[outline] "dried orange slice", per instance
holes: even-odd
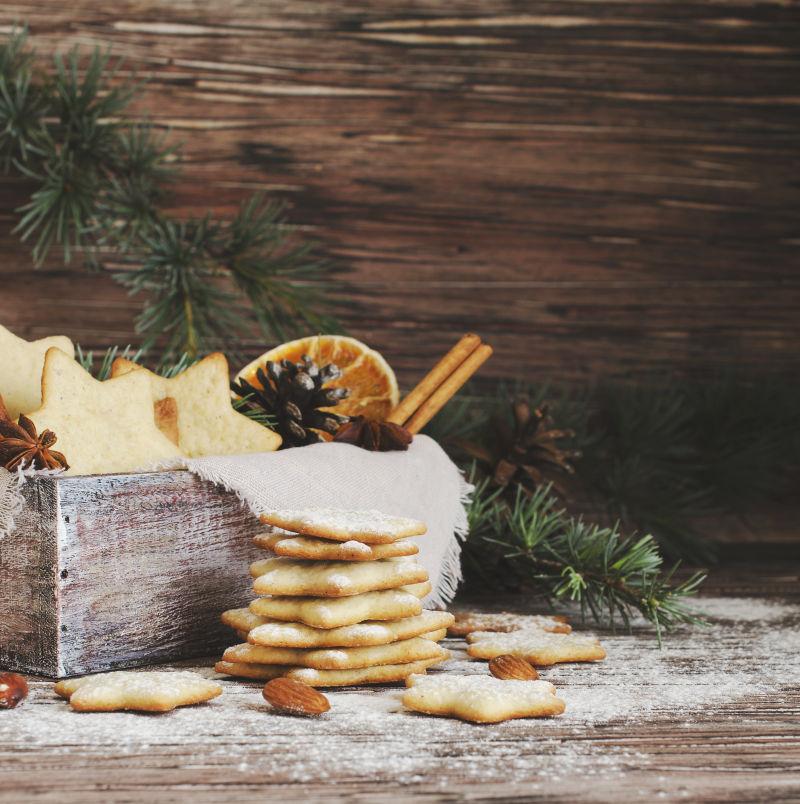
[[[383,420],[399,402],[399,392],[395,374],[382,355],[354,338],[342,336],[320,335],[295,340],[276,347],[254,360],[239,372],[237,380],[244,379],[257,387],[261,387],[255,372],[268,361],[290,360],[298,363],[304,355],[308,355],[320,366],[333,362],[342,370],[342,376],[329,384],[333,387],[347,387],[351,394],[334,408],[336,412],[348,416],[362,415],[371,419]]]

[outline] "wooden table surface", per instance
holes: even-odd
[[[552,720],[518,720],[487,727],[404,712],[399,703],[400,687],[346,689],[331,693],[332,711],[315,721],[272,714],[260,695],[260,685],[226,680],[224,695],[209,704],[162,715],[73,713],[52,691],[51,682],[35,681],[30,699],[19,709],[0,713],[0,801],[85,802],[134,801],[323,800],[370,801],[540,800],[557,801],[797,801],[800,797],[800,605],[800,564],[719,569],[708,583],[701,604],[712,625],[675,634],[660,651],[647,629],[637,627],[633,634],[602,635],[609,659],[596,665],[563,665],[541,671],[567,702],[567,713]],[[486,673],[485,663],[466,660],[460,640],[450,641],[456,657],[443,673]],[[210,676],[210,660],[193,664]]]

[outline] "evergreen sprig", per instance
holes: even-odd
[[[662,557],[652,536],[624,537],[616,526],[608,527],[588,523],[568,515],[547,485],[530,494],[519,486],[511,504],[484,480],[477,483],[469,511],[470,531],[468,547],[485,566],[487,545],[499,550],[505,563],[514,567],[514,574],[504,573],[506,580],[516,584],[533,582],[547,598],[577,602],[583,614],[590,614],[596,622],[613,624],[618,616],[628,628],[632,612],[637,611],[655,627],[659,642],[663,633],[680,624],[701,622],[701,618],[685,606],[686,599],[695,593],[705,576],[699,572],[676,584],[672,580],[677,566],[667,573],[662,572]],[[499,580],[499,575],[492,580],[495,588]]]
[[[465,440],[490,446],[491,432],[486,423],[494,417],[508,413],[510,397],[524,393],[537,405],[548,399],[556,425],[576,433],[566,446],[581,453],[574,462],[577,483],[571,483],[564,503],[599,511],[607,522],[619,521],[625,530],[652,533],[667,556],[704,563],[714,559],[717,547],[698,530],[697,523],[708,516],[735,515],[745,518],[763,504],[789,499],[800,480],[800,385],[785,378],[753,380],[734,375],[724,375],[698,383],[661,381],[637,386],[606,384],[587,390],[498,385],[491,394],[471,391],[454,399],[427,429],[463,467],[469,467],[472,459],[460,446]]]
[[[138,82],[121,79],[121,62],[113,61],[109,53],[95,50],[86,59],[74,48],[65,56],[56,55],[49,75],[38,71],[35,53],[26,45],[27,31],[15,31],[0,48],[0,160],[6,170],[14,170],[28,179],[32,188],[29,200],[17,209],[21,216],[15,228],[23,241],[31,243],[34,262],[40,266],[56,246],[67,263],[77,251],[89,266],[106,269],[133,293],[145,296],[145,306],[135,323],[147,350],[159,344],[165,359],[174,360],[184,353],[194,357],[213,348],[231,347],[257,327],[268,339],[283,339],[307,331],[339,332],[328,278],[334,266],[318,256],[316,244],[297,241],[285,218],[285,207],[256,194],[242,203],[238,215],[229,222],[216,221],[211,214],[198,218],[177,219],[164,212],[179,153],[153,125],[129,118],[129,106],[140,90]]]

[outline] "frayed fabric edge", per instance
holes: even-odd
[[[441,572],[436,587],[428,596],[425,601],[426,606],[437,608],[442,608],[452,601],[463,578],[461,563],[462,544],[468,536],[469,532],[467,509],[474,491],[474,486],[468,482],[458,469],[459,496],[458,509],[455,520],[455,537],[451,539],[442,561]]]

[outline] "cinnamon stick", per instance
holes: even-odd
[[[470,333],[463,336],[459,341],[431,370],[420,382],[398,405],[387,418],[388,422],[403,425],[417,410],[453,373],[479,346],[481,342],[479,335]]]
[[[442,408],[492,354],[492,347],[484,343],[473,351],[461,364],[430,396],[417,410],[405,424],[405,428],[413,434],[418,433]]]

